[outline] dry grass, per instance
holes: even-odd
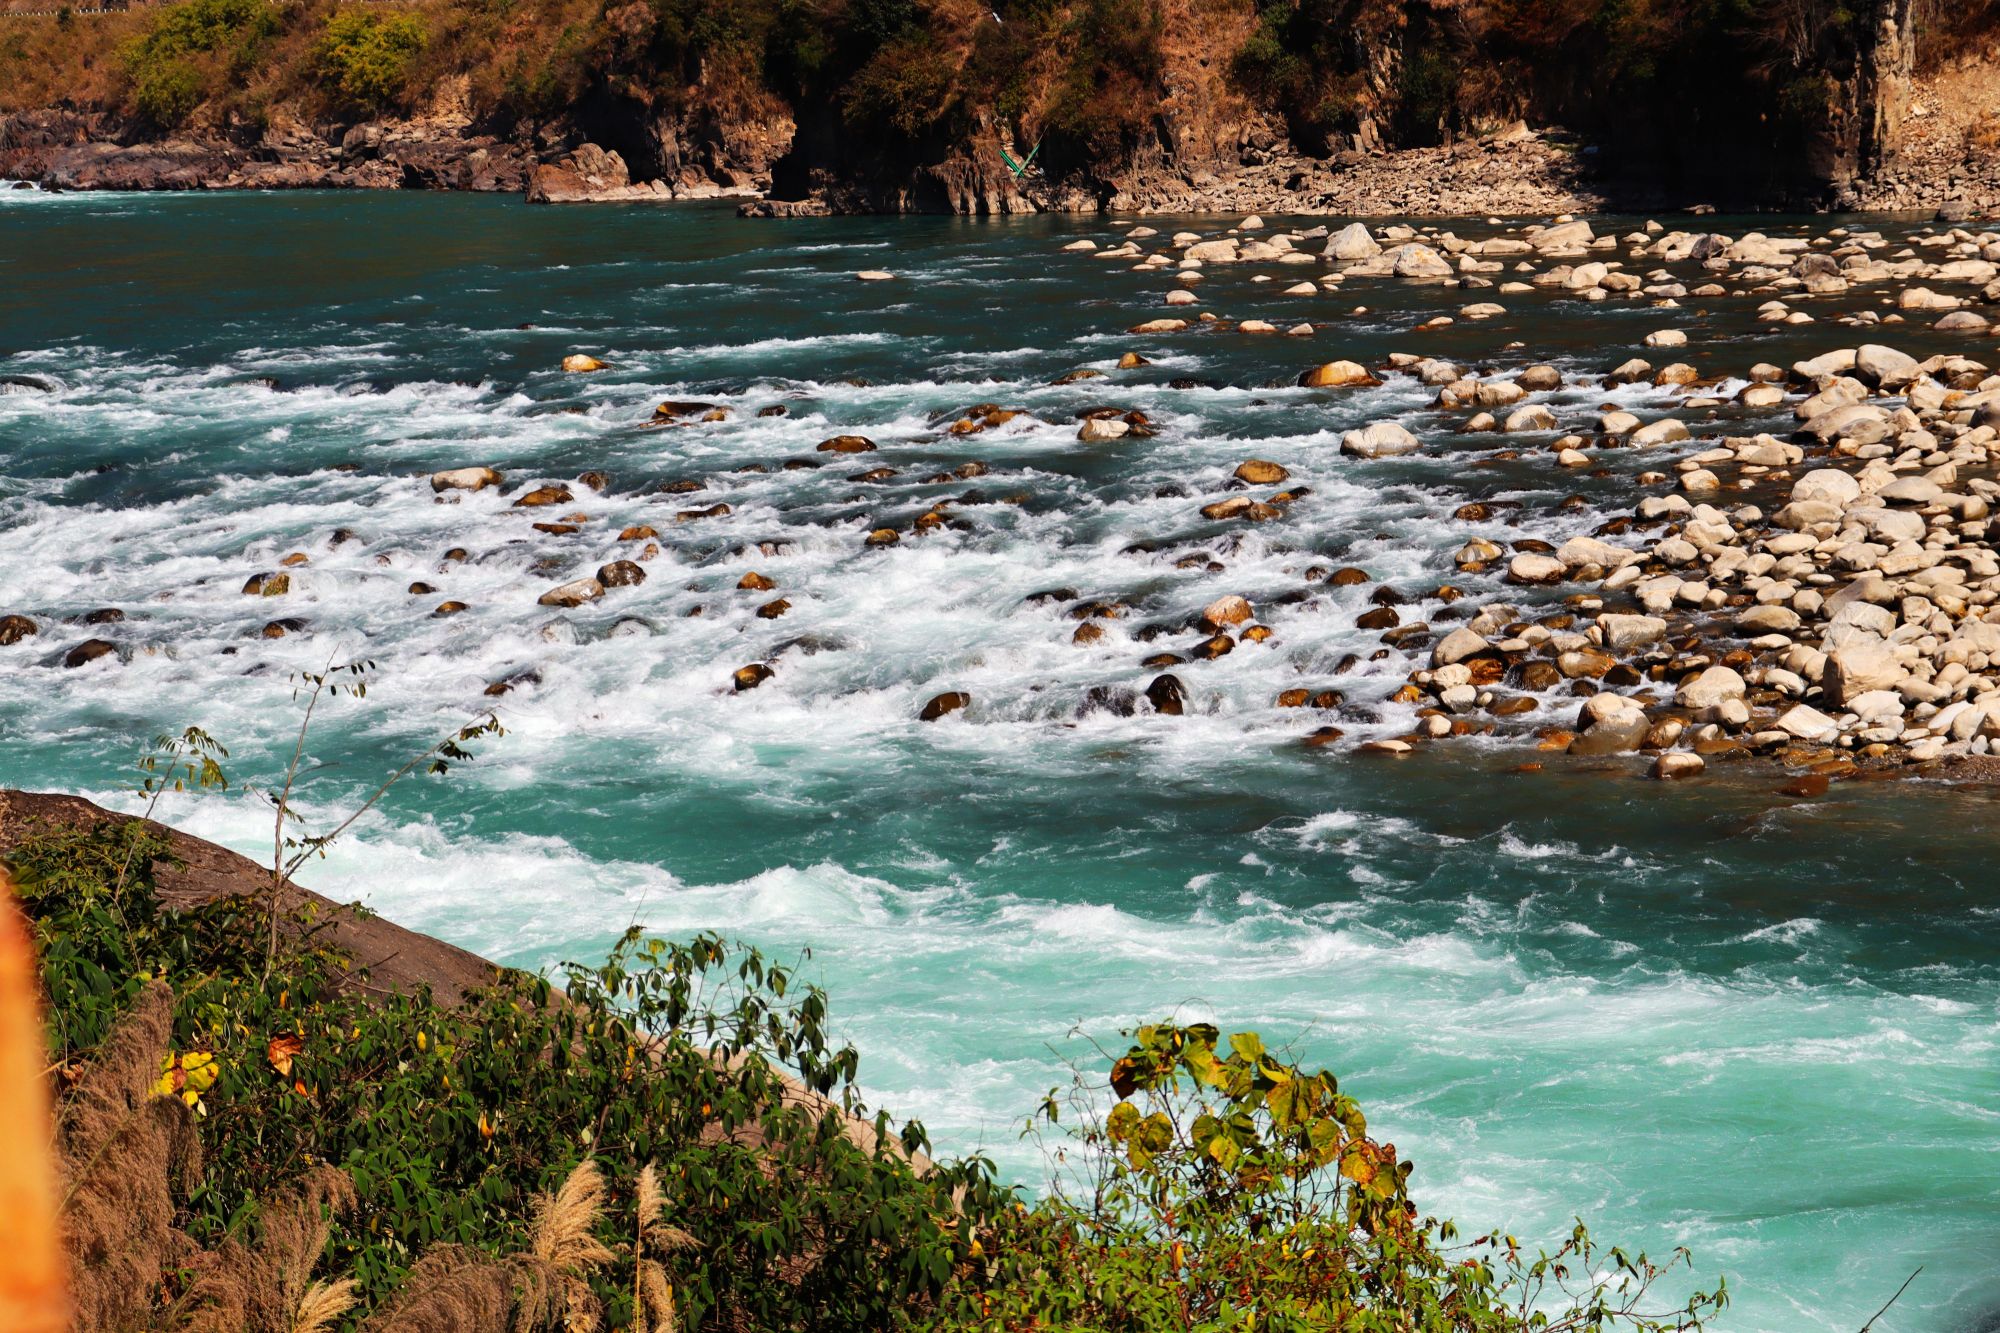
[[[329,1283],[316,1281],[305,1292],[299,1303],[290,1333],[326,1333],[355,1303],[354,1292],[357,1284],[351,1278]]]
[[[677,1333],[678,1319],[672,1288],[663,1265],[646,1254],[648,1244],[666,1252],[695,1246],[696,1240],[689,1232],[664,1224],[666,1197],[655,1164],[650,1162],[642,1170],[637,1180],[636,1229],[634,1248],[635,1266],[635,1316],[642,1333]]]
[[[264,1210],[255,1247],[229,1240],[192,1262],[196,1277],[183,1301],[186,1333],[300,1333],[329,1324],[352,1304],[352,1283],[319,1284],[310,1277],[326,1246],[333,1215],[351,1208],[355,1201],[353,1186],[343,1171],[323,1166],[310,1173],[287,1196]]]
[[[360,1333],[526,1333],[530,1330],[560,1328],[569,1333],[594,1333],[602,1325],[602,1310],[586,1279],[589,1273],[617,1257],[594,1234],[604,1215],[605,1184],[595,1161],[587,1159],[578,1165],[555,1193],[537,1198],[528,1252],[500,1259],[456,1246],[426,1254],[408,1274],[398,1299],[364,1324]]]
[[[535,1269],[459,1247],[444,1247],[425,1254],[406,1276],[400,1296],[362,1325],[360,1333],[511,1333],[515,1329],[536,1327],[547,1311],[546,1284]],[[517,1324],[517,1312],[526,1316]]]
[[[199,1149],[189,1108],[177,1099],[152,1093],[171,1037],[172,991],[162,982],[150,986],[115,1028],[59,1113],[58,1138],[64,1194],[62,1215],[77,1333],[111,1333],[137,1326],[151,1307],[163,1274],[192,1256],[193,1246],[174,1225],[176,1183],[191,1179],[199,1168]]]
[[[555,1194],[541,1196],[535,1203],[531,1251],[534,1259],[552,1273],[562,1294],[562,1327],[569,1333],[594,1333],[601,1323],[601,1311],[585,1277],[589,1272],[614,1260],[616,1255],[595,1236],[594,1229],[603,1217],[606,1188],[596,1161],[587,1158],[576,1166]]]

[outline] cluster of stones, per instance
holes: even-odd
[[[1555,613],[1534,620],[1510,605],[1485,606],[1433,645],[1428,666],[1412,675],[1403,698],[1422,703],[1420,736],[1449,734],[1459,717],[1517,707],[1493,685],[1586,695],[1573,725],[1542,731],[1543,748],[1590,754],[1659,750],[1655,773],[1668,778],[1700,771],[1704,756],[1765,750],[1836,776],[1856,770],[1857,762],[1917,764],[1988,754],[2000,732],[2000,572],[1989,514],[2000,487],[1988,476],[2000,451],[2000,380],[1975,361],[1947,354],[1922,362],[1884,345],[1867,345],[1796,363],[1784,376],[1799,397],[1794,438],[1732,437],[1681,460],[1680,492],[1648,496],[1606,534],[1642,533],[1647,544],[1631,547],[1580,536],[1547,553],[1519,552],[1507,563],[1507,580],[1520,585],[1593,584]],[[1492,542],[1473,542],[1458,552],[1462,568],[1480,570],[1503,554]],[[1769,490],[1770,506],[1728,501],[1730,491]]]
[[[1405,279],[1512,296],[1547,290],[1590,302],[1624,298],[1671,310],[1683,301],[1767,290],[1774,294],[1759,315],[1771,323],[1810,324],[1814,317],[1792,303],[1800,299],[1835,298],[1877,286],[1898,285],[1886,312],[1866,308],[1840,316],[1848,323],[1893,323],[1919,317],[1944,330],[1977,335],[1991,330],[1991,321],[1970,306],[2000,301],[2000,271],[1991,236],[1957,229],[1926,234],[1897,250],[1877,232],[1841,227],[1815,238],[1670,230],[1655,220],[1621,237],[1596,234],[1587,220],[1566,216],[1475,241],[1459,237],[1451,229],[1393,224],[1373,230],[1358,221],[1335,233],[1324,227],[1267,233],[1262,218],[1250,215],[1219,237],[1181,230],[1159,246],[1157,229],[1133,225],[1115,246],[1081,238],[1062,247],[1147,273],[1171,271],[1176,277],[1162,300],[1170,307],[1198,307],[1204,270],[1220,265],[1270,265],[1252,281],[1278,283],[1283,297],[1336,295],[1357,277]],[[1247,333],[1312,334],[1312,323],[1256,318],[1234,319],[1203,310],[1192,317],[1156,317],[1131,326],[1140,335],[1178,333],[1198,324]],[[1505,315],[1505,305],[1481,299],[1424,322],[1432,327]],[[1647,338],[1654,347],[1684,346],[1685,334],[1668,328]],[[1697,264],[1707,280],[1694,282],[1658,264]],[[1925,283],[1977,287],[1977,295],[1940,292]],[[1323,270],[1310,277],[1284,275],[1293,266]],[[1636,272],[1628,264],[1656,266]]]
[[[1685,777],[1719,754],[1769,750],[1817,771],[1805,783],[1856,771],[1858,761],[1918,763],[1987,753],[2000,732],[2000,621],[1985,618],[2000,593],[2000,569],[1987,536],[1987,505],[2000,486],[1970,470],[1990,468],[2000,425],[2000,381],[1967,356],[1916,359],[1877,343],[1782,367],[1756,365],[1734,397],[1745,408],[1767,412],[1798,396],[1793,439],[1762,435],[1718,439],[1674,463],[1680,493],[1648,497],[1632,516],[1559,546],[1524,538],[1509,552],[1484,538],[1466,543],[1456,561],[1470,575],[1501,563],[1515,585],[1596,584],[1538,618],[1506,605],[1461,609],[1450,585],[1432,594],[1468,621],[1442,638],[1397,698],[1420,706],[1417,732],[1362,748],[1404,754],[1424,739],[1496,729],[1495,719],[1535,713],[1552,690],[1585,697],[1572,725],[1542,728],[1541,748],[1588,755],[1653,750],[1658,777]],[[1146,227],[1097,256],[1180,273],[1168,303],[1191,306],[1205,267],[1226,263],[1313,264],[1304,243],[1326,237],[1320,257],[1342,266],[1285,294],[1337,291],[1349,277],[1394,277],[1518,293],[1548,288],[1590,302],[1628,296],[1668,310],[1688,299],[1768,294],[1758,319],[1788,326],[1814,322],[1800,306],[1903,283],[1882,305],[1833,315],[1850,326],[1893,325],[1921,317],[1942,333],[1985,334],[1991,324],[1971,307],[2000,302],[2000,236],[1955,230],[1920,236],[1899,250],[1877,233],[1843,228],[1812,239],[1669,231],[1655,222],[1622,238],[1598,236],[1574,218],[1479,242],[1405,227],[1260,235],[1254,216],[1220,239],[1177,233],[1180,258],[1140,250]],[[1553,366],[1483,380],[1442,359],[1397,354],[1385,368],[1437,386],[1436,408],[1469,410],[1462,432],[1549,433],[1563,428],[1549,405],[1524,400],[1565,383]],[[1688,425],[1672,416],[1649,423],[1609,405],[1596,411],[1592,435],[1565,434],[1550,446],[1560,467],[1590,467],[1592,446],[1652,447],[1690,441]],[[1686,362],[1661,368],[1636,357],[1583,384],[1649,383],[1679,392],[1683,409],[1721,408],[1711,381]],[[1384,422],[1345,435],[1341,452],[1369,459],[1418,451],[1423,444],[1399,424]],[[1402,651],[1425,644],[1429,626],[1397,624],[1392,589],[1360,621]],[[1272,520],[1303,487],[1263,500],[1238,495],[1203,507],[1204,518]],[[1339,360],[1306,372],[1301,385],[1334,389],[1382,382],[1366,366]],[[1724,491],[1782,487],[1809,458],[1821,465],[1801,474],[1774,512],[1723,500]],[[1664,269],[1630,274],[1615,253],[1623,244],[1630,258],[1699,265],[1710,280],[1693,285]],[[1282,466],[1254,459],[1236,473],[1242,482],[1283,482]],[[1686,333],[1666,327],[1644,339],[1651,349],[1685,348]],[[1601,537],[1659,530],[1652,546],[1631,549]],[[1154,320],[1134,332],[1176,332],[1187,322]],[[1461,309],[1472,320],[1505,313],[1496,303]],[[1471,503],[1457,517],[1486,520],[1493,507]],[[1299,689],[1276,702],[1297,707],[1316,696]]]
[[[1712,439],[1639,483],[1676,486],[1588,536],[1563,542],[1467,540],[1455,561],[1466,576],[1498,573],[1525,590],[1584,585],[1558,606],[1462,605],[1460,588],[1435,588],[1449,633],[1399,621],[1404,594],[1378,585],[1356,625],[1384,633],[1373,660],[1429,651],[1395,698],[1419,709],[1414,732],[1362,748],[1399,754],[1428,739],[1495,730],[1567,693],[1579,711],[1538,733],[1542,748],[1588,755],[1653,750],[1659,776],[1684,776],[1719,754],[1772,750],[1837,776],[1862,763],[1923,762],[1989,753],[2000,731],[2000,568],[1987,533],[1994,449],[2000,446],[2000,380],[1967,356],[1915,357],[1872,343],[1784,367],[1756,365],[1733,396],[1743,408],[1775,412],[1792,401],[1797,427],[1788,440],[1766,435]],[[1848,325],[1894,325],[1920,315],[1948,333],[1987,330],[1975,307],[2000,301],[2000,236],[1958,230],[1921,236],[1898,251],[1876,233],[1841,229],[1813,239],[1672,232],[1654,222],[1619,239],[1572,218],[1472,242],[1437,228],[1353,226],[1272,234],[1253,216],[1218,238],[1183,231],[1149,254],[1154,228],[1131,226],[1115,247],[1079,240],[1065,248],[1176,275],[1170,305],[1193,305],[1205,267],[1228,264],[1331,267],[1283,296],[1331,292],[1355,277],[1400,279],[1517,293],[1547,288],[1586,302],[1629,298],[1667,311],[1692,298],[1767,295],[1758,319],[1778,326],[1813,322],[1801,305],[1837,302],[1873,285],[1902,284],[1882,305],[1831,316]],[[1398,353],[1376,368],[1336,359],[1297,376],[1303,387],[1349,390],[1405,374],[1436,390],[1435,409],[1461,413],[1460,432],[1559,436],[1545,446],[1560,468],[1592,466],[1598,450],[1686,444],[1689,426],[1671,415],[1649,423],[1608,404],[1567,435],[1554,407],[1531,396],[1571,387],[1647,383],[1676,392],[1681,409],[1720,409],[1719,384],[1689,364],[1628,360],[1601,375],[1568,380],[1553,365],[1483,376],[1440,358]],[[1189,705],[1183,669],[1274,638],[1249,598],[1229,595],[1183,621],[1148,624],[1128,636],[1145,643],[1185,635],[1145,657],[1146,686],[1092,690],[1083,711],[1182,713]],[[1227,493],[1197,506],[1205,523],[1272,522],[1309,493],[1281,463],[1249,457],[1234,470]],[[657,528],[637,523],[618,533],[619,557],[539,593],[541,606],[578,608],[642,583],[661,550]],[[591,519],[569,483],[538,480],[510,503],[548,536],[589,535]],[[1033,600],[1064,607],[1078,647],[1098,645],[1132,606],[1060,588]],[[860,541],[876,549],[965,523],[958,509],[992,500],[976,492],[932,501],[904,527],[872,521]],[[1145,413],[1105,404],[1074,413],[1079,442],[1109,447],[1153,434]],[[1340,453],[1365,462],[1418,452],[1424,442],[1398,422],[1380,422],[1345,433]],[[984,402],[933,420],[939,440],[979,434],[1027,417],[1022,410]],[[708,484],[686,479],[658,487],[676,525],[729,516],[728,503],[689,504]],[[468,466],[430,477],[440,501],[507,485],[497,469]],[[1363,570],[1311,566],[1300,589],[1261,599],[1269,605],[1307,601],[1315,584],[1340,587],[1373,582]],[[787,471],[880,452],[874,440],[855,434],[829,437]],[[299,551],[245,581],[246,596],[284,598],[307,555]],[[669,428],[729,419],[730,410],[708,402],[665,402],[654,421]],[[1320,682],[1281,692],[1275,707],[1346,711],[1344,694]],[[793,609],[772,579],[753,571],[737,584],[767,621]],[[1699,265],[1710,280],[1693,286],[1669,271],[1627,272],[1626,260]],[[918,716],[931,722],[972,705],[962,690],[926,702]],[[114,642],[91,638],[63,656],[74,667],[117,653]],[[753,690],[775,674],[769,658],[734,671],[733,689]],[[0,616],[0,646],[40,633],[35,620]],[[985,475],[986,464],[974,460],[917,480],[944,484]],[[1663,327],[1645,338],[1649,349],[1685,348],[1686,333]],[[876,486],[900,475],[879,462],[845,479]],[[1213,573],[1223,567],[1204,549],[1176,562]],[[1141,323],[1135,333],[1173,333],[1189,326],[1181,319]],[[579,352],[563,368],[584,375],[608,366]],[[1466,504],[1458,519],[1491,520],[1498,504]],[[1506,313],[1484,300],[1461,308],[1465,320]],[[263,627],[274,639],[307,627],[287,617]],[[609,480],[587,472],[575,484],[602,496]],[[1322,724],[1306,740],[1329,745],[1342,731]],[[1241,332],[1277,332],[1275,322],[1240,320]],[[1078,370],[1057,383],[1104,379],[1101,370]],[[454,616],[468,605],[445,598],[432,614]],[[1127,351],[1120,370],[1149,364]],[[1328,674],[1355,670],[1355,654]]]

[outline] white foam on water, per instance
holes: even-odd
[[[1737,1328],[1820,1326],[1868,1281],[1811,1267],[1857,1234],[1879,1248],[1910,1229],[1832,1210],[1811,1184],[1846,1167],[1860,1099],[1913,1143],[1992,1116],[1979,1093],[1996,1044],[1991,993],[1945,966],[1882,982],[1845,957],[1831,910],[1810,904],[1707,944],[1695,922],[1739,867],[1727,850],[1672,862],[1622,846],[1585,811],[1483,821],[1479,745],[1456,776],[1392,777],[1295,744],[1327,721],[1357,740],[1406,730],[1415,708],[1387,702],[1416,661],[1353,625],[1372,589],[1304,585],[1305,569],[1355,564],[1404,593],[1403,618],[1446,625],[1436,584],[1534,606],[1496,574],[1461,576],[1449,553],[1470,535],[1559,541],[1597,526],[1618,495],[1528,459],[1488,471],[1470,465],[1519,440],[1456,438],[1415,379],[1333,394],[1288,383],[1335,342],[1408,327],[1410,310],[1336,321],[1309,343],[1106,333],[1157,280],[1086,269],[1013,281],[1100,285],[1009,345],[927,324],[930,304],[853,311],[852,276],[801,256],[847,245],[764,251],[758,300],[823,302],[825,324],[585,327],[559,310],[534,336],[587,339],[616,365],[597,377],[498,369],[458,381],[410,352],[405,332],[317,323],[288,340],[239,333],[212,357],[54,344],[11,359],[57,388],[1,397],[0,612],[32,609],[44,633],[0,652],[0,726],[61,785],[116,803],[105,756],[160,728],[200,722],[232,745],[245,772],[267,772],[295,725],[292,677],[356,655],[382,664],[368,707],[330,709],[311,758],[326,761],[307,812],[324,821],[374,762],[493,707],[511,731],[448,781],[430,818],[414,795],[365,819],[305,881],[510,963],[592,959],[634,919],[668,936],[719,929],[788,956],[809,945],[878,1101],[927,1120],[946,1151],[985,1146],[1023,1180],[1044,1166],[1013,1132],[1061,1070],[1050,1049],[1074,1023],[1113,1047],[1117,1030],[1173,1010],[1265,1031],[1336,1067],[1385,1134],[1416,1159],[1425,1207],[1540,1237],[1562,1235],[1571,1209],[1610,1214],[1619,1237],[1662,1248],[1684,1238],[1749,1283]],[[1169,669],[1188,686],[1188,714],[1165,719],[1114,694],[1145,687],[1141,657],[1194,644],[1188,620],[1227,593],[1250,596],[1273,641]],[[1229,529],[1197,516],[1249,456],[1281,461],[1310,492],[1273,524]],[[713,831],[722,856],[675,828],[659,861],[591,849],[651,793],[650,818],[721,808],[770,822]],[[537,606],[542,590],[640,550],[616,534],[641,523],[661,532],[646,582],[572,611]],[[572,486],[575,503],[528,515],[494,491],[437,499],[423,473],[473,463]],[[258,857],[270,824],[251,799],[171,802],[173,821]],[[1677,409],[1675,395],[1641,385],[1536,394],[1569,423],[1609,401],[1651,416]],[[940,300],[1005,260],[978,245],[898,266]],[[1393,418],[1425,439],[1420,455],[1368,463],[1338,453],[1346,429]],[[1100,403],[1145,410],[1160,436],[1082,446],[1073,414]],[[1071,356],[1102,367],[1131,347],[1153,360],[1142,376],[1216,380],[1186,391],[1114,377],[1051,386]],[[1131,607],[1082,648],[1068,606],[1026,602],[1052,587]],[[984,400],[1032,414],[974,436],[941,436],[932,419]],[[663,397],[716,402],[733,415],[716,425],[642,429]],[[975,489],[996,503],[949,506],[972,530],[908,535],[928,505]],[[1527,507],[1484,523],[1442,521],[1472,488]],[[244,578],[304,551],[284,598],[245,597]],[[61,651],[102,632],[127,659],[68,672]],[[721,289],[697,270],[651,268],[627,290]],[[1204,801],[1242,809],[1203,840],[1171,822]],[[1102,830],[1046,856],[1037,811]],[[1270,707],[1290,687],[1343,691],[1345,711]],[[1621,474],[1667,463],[1700,444],[1602,455]],[[945,689],[970,693],[968,709],[926,726],[915,712]],[[815,447],[832,433],[867,434],[878,452],[834,458]],[[1945,1209],[1933,1225],[1975,1248],[1991,1236]],[[577,536],[536,534],[532,521],[585,512]],[[761,660],[777,674],[739,695],[729,673]],[[989,475],[927,486],[921,478],[977,459]],[[514,331],[466,327],[453,337],[505,349]],[[102,605],[129,617],[103,631],[69,621]],[[1779,1264],[1813,1299],[1756,1281]],[[895,548],[861,546],[881,522],[906,531]],[[656,481],[702,478],[698,494],[656,496]],[[1575,513],[1546,512],[1572,486],[1591,502]],[[729,515],[677,524],[676,512],[720,503]],[[573,480],[587,467],[613,474],[602,495]],[[778,581],[775,593],[736,589],[753,569]],[[304,632],[263,639],[278,617],[305,619]],[[899,470],[887,485],[847,479],[879,465]],[[792,610],[767,621],[754,608],[781,595]],[[1886,1199],[1908,1178],[1864,1177]],[[880,829],[864,856],[846,829]],[[1176,568],[1194,550],[1225,568]]]

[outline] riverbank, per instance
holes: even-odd
[[[300,124],[250,142],[180,137],[131,139],[97,115],[65,111],[0,116],[0,178],[65,191],[437,190],[516,194],[535,204],[650,204],[742,198],[745,217],[777,218],[885,212],[883,196],[836,187],[793,198],[774,193],[772,171],[790,124],[752,123],[731,135],[710,166],[641,178],[618,152],[589,142],[556,151],[477,128],[463,116],[360,123],[327,138]],[[1766,197],[1712,185],[1674,186],[1648,176],[1643,162],[1615,162],[1573,134],[1519,124],[1448,146],[1344,152],[1335,157],[1312,157],[1285,149],[1185,169],[1166,164],[1135,168],[1099,192],[975,172],[938,195],[940,210],[978,216],[1032,213],[1178,215],[1255,213],[1378,219],[1453,216],[1525,217],[1612,211],[1705,212],[1799,206],[1796,192]],[[1963,221],[2000,214],[2000,157],[1958,143],[1948,132],[1928,138],[1880,172],[1824,196],[1824,208],[1869,208]],[[885,211],[910,211],[911,199],[900,196]]]

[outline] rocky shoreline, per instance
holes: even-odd
[[[1687,778],[1715,758],[1764,753],[1801,772],[1802,791],[1864,770],[1985,762],[2000,746],[2000,555],[1991,521],[2000,448],[2000,379],[1986,362],[1951,352],[1919,360],[1880,342],[1864,342],[1782,367],[1761,362],[1720,377],[1680,360],[1659,367],[1637,358],[1583,377],[1546,364],[1480,375],[1444,359],[1399,353],[1375,369],[1340,360],[1307,371],[1300,384],[1339,389],[1406,375],[1436,388],[1435,408],[1458,416],[1460,435],[1548,435],[1564,428],[1538,393],[1646,383],[1679,395],[1679,414],[1722,409],[1721,385],[1740,408],[1790,414],[1794,430],[1696,438],[1677,413],[1648,422],[1611,404],[1535,450],[1558,469],[1596,469],[1610,450],[1660,449],[1662,464],[1635,477],[1650,494],[1588,535],[1566,541],[1469,539],[1454,559],[1468,577],[1504,569],[1506,582],[1528,591],[1580,587],[1554,606],[1472,605],[1450,584],[1430,591],[1440,625],[1400,623],[1401,594],[1383,585],[1359,622],[1391,648],[1427,657],[1394,698],[1417,709],[1411,733],[1361,744],[1361,752],[1399,756],[1428,741],[1519,727],[1534,714],[1560,716],[1532,733],[1540,750],[1581,756],[1652,753],[1655,777]],[[1809,239],[1671,232],[1656,222],[1619,238],[1570,218],[1470,243],[1437,228],[1394,227],[1380,240],[1358,223],[1316,245],[1323,232],[1267,234],[1253,217],[1224,237],[1177,233],[1178,260],[1128,244],[1099,254],[1181,271],[1167,305],[1195,306],[1204,267],[1326,258],[1338,265],[1320,285],[1382,276],[1518,295],[1549,288],[1568,300],[1641,302],[1670,315],[1684,300],[1766,294],[1759,319],[1789,326],[1829,317],[1882,337],[1899,323],[1989,341],[1996,328],[1978,309],[2000,303],[2000,234],[1934,230],[1904,249],[1863,228],[1839,228]],[[1207,608],[1193,659],[1223,655],[1239,640],[1269,636],[1240,595]],[[1365,460],[1416,453],[1424,442],[1395,422],[1347,432],[1341,451]],[[1218,499],[1203,517],[1252,524],[1281,516],[1298,491]],[[1246,487],[1284,485],[1284,467],[1251,458],[1235,474]],[[1330,708],[1341,700],[1300,688],[1275,700],[1279,708]],[[1697,263],[1708,281],[1693,288],[1667,271],[1627,271],[1668,262]],[[1369,584],[1364,570],[1308,569],[1307,583]],[[1665,352],[1688,347],[1686,333],[1664,326],[1645,340]],[[1169,674],[1147,688],[1153,701],[1183,697],[1185,685]],[[1840,312],[1823,307],[1866,293],[1891,306]],[[1184,319],[1141,323],[1134,333],[1171,334],[1193,327]],[[1490,318],[1503,307],[1481,299],[1460,309],[1462,319]],[[1471,523],[1493,519],[1493,507],[1473,502],[1452,517]],[[1339,742],[1343,729],[1325,725],[1306,738],[1315,747]],[[1163,654],[1147,665],[1173,666],[1190,655]],[[1582,699],[1573,718],[1560,714],[1564,699]]]
[[[463,115],[380,121],[318,130],[297,124],[269,130],[254,141],[132,138],[104,114],[51,110],[0,117],[0,178],[65,191],[416,189],[520,194],[537,204],[638,203],[738,199],[744,217],[775,218],[921,210],[907,191],[885,194],[821,182],[792,198],[775,189],[773,171],[791,142],[788,123],[689,126],[658,174],[642,174],[618,152],[572,135],[512,137],[481,130]],[[1826,197],[1693,195],[1666,187],[1634,163],[1612,163],[1562,131],[1538,131],[1518,122],[1490,135],[1441,147],[1389,148],[1314,158],[1277,143],[1187,165],[1164,159],[1136,164],[1096,191],[968,168],[934,191],[944,211],[988,215],[1020,213],[1240,215],[1247,212],[1380,219],[1491,215],[1525,217],[1584,212],[1844,207],[1936,214],[1956,221],[2000,212],[2000,160],[1967,160],[1953,147],[1928,147]]]

